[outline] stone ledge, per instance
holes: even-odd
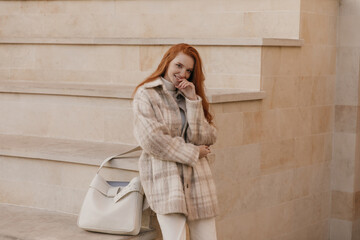
[[[77,140],[72,140],[51,138],[30,136],[10,135],[0,134],[0,156],[15,157],[19,157],[33,159],[37,159],[75,163],[99,166],[103,160],[109,157],[130,150],[136,146],[131,145],[111,143],[93,142],[89,142]],[[140,151],[129,154],[129,157],[124,159],[112,161],[108,166],[133,171],[138,171],[138,156],[140,156]]]
[[[106,240],[152,240],[156,238],[156,234],[155,230],[142,229],[139,235],[135,236],[123,236],[88,232],[77,227],[77,216],[69,214],[62,213],[32,208],[4,204],[0,204],[0,239],[17,240],[34,239],[65,240],[63,239],[84,240],[95,240],[99,239]]]
[[[184,42],[196,46],[260,46],[276,46],[299,47],[303,45],[303,39],[292,39],[270,38],[40,38],[28,37],[24,38],[8,37],[0,37],[0,44],[40,44],[63,45],[131,45],[140,46],[147,45],[154,46],[171,45]]]
[[[0,81],[0,93],[17,93],[32,94],[55,95],[72,96],[95,97],[109,98],[128,99],[132,99],[132,93],[135,87],[134,86],[118,85],[106,85],[78,83],[58,83],[50,82],[52,83],[23,81]],[[266,97],[266,93],[264,91],[241,89],[220,89],[209,88],[207,91],[207,96],[210,103],[218,103],[242,101],[256,100],[260,100]]]
[[[0,156],[13,157],[17,157],[29,159],[38,159],[50,161],[58,161],[65,162],[98,166],[107,158],[129,150],[137,146],[117,143],[89,142],[88,141],[61,139],[43,137],[0,134]],[[128,155],[128,157],[123,159],[115,160],[105,166],[131,171],[138,172],[138,162],[141,151],[137,151]],[[215,161],[215,154],[211,152],[208,156],[210,164]]]

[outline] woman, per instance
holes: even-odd
[[[200,57],[195,48],[186,44],[179,44],[173,46],[165,53],[156,71],[136,87],[133,104],[134,116],[134,130],[135,136],[143,150],[139,164],[140,176],[146,197],[151,208],[157,215],[164,240],[181,240],[186,239],[186,233],[185,222],[189,227],[191,240],[216,240],[215,216],[217,215],[217,201],[215,187],[206,155],[210,153],[209,146],[214,144],[216,139],[216,130],[212,123],[212,116],[209,112],[209,104],[206,99],[204,91],[204,76]]]

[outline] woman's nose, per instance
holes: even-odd
[[[186,70],[182,69],[184,70],[181,70],[180,75],[183,79],[184,78],[186,77]]]

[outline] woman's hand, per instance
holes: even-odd
[[[199,159],[206,157],[211,151],[209,147],[209,146],[204,145],[200,145],[199,147],[198,145],[199,151]]]
[[[182,78],[180,83],[176,86],[185,96],[187,98],[191,100],[196,100],[197,98],[195,90],[195,87],[193,83],[191,82],[190,82],[184,78]]]

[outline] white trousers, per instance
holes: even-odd
[[[215,218],[204,219],[192,221],[188,221],[184,215],[180,214],[167,214],[165,215],[157,214],[157,218],[162,232],[163,240],[186,240],[186,222],[188,226],[190,234],[190,240],[217,240],[216,231]]]

